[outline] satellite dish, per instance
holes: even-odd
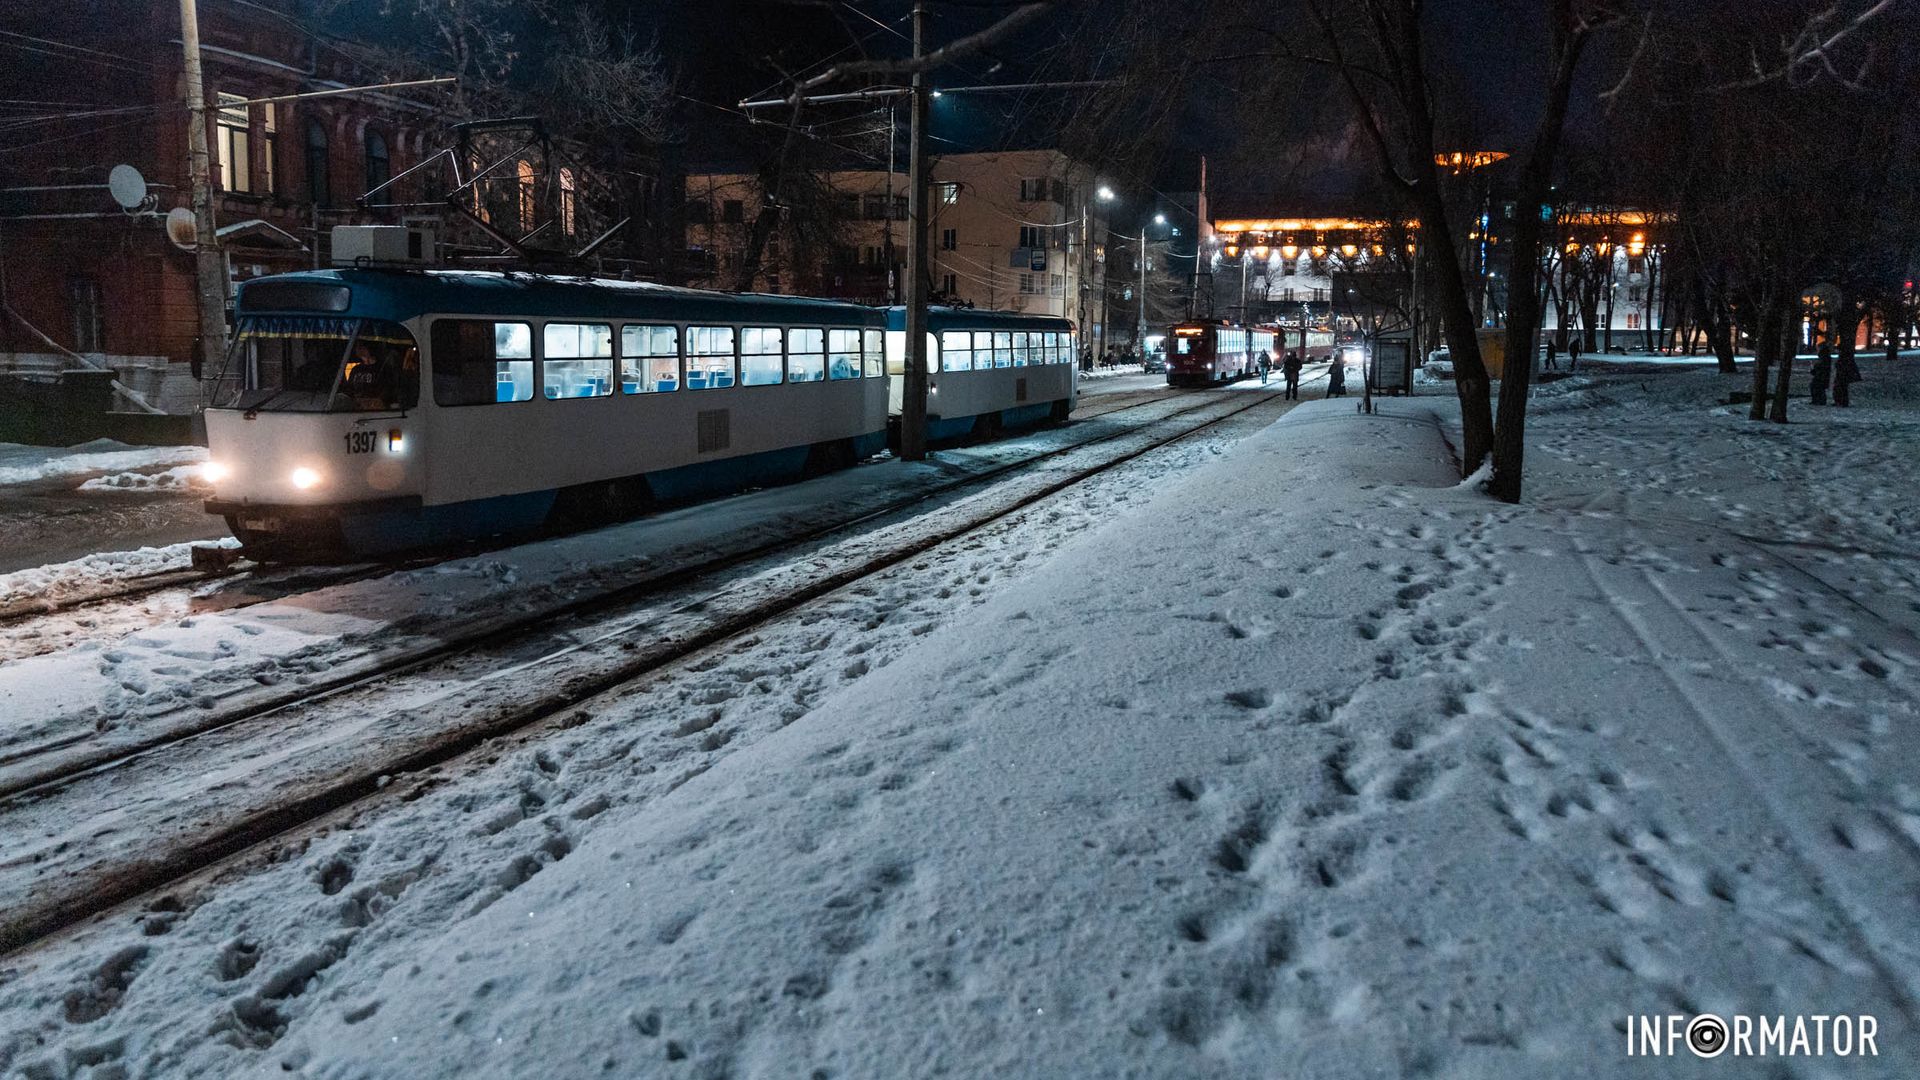
[[[148,186],[139,170],[128,164],[118,164],[109,173],[107,185],[110,194],[116,203],[124,209],[131,210],[139,208],[147,197]]]
[[[195,250],[197,243],[194,213],[185,207],[177,207],[169,211],[166,217],[166,232],[169,239],[179,248],[190,251]]]

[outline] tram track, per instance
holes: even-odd
[[[158,622],[174,614],[195,615],[213,611],[229,611],[279,600],[302,593],[473,556],[525,542],[523,537],[502,545],[462,545],[455,549],[394,560],[340,566],[259,564],[216,568],[184,567],[127,577],[107,587],[51,601],[29,600],[0,606],[0,662],[40,655],[62,646],[58,635],[43,628],[65,621],[70,631],[73,620],[99,615],[102,622],[134,628]],[[1181,394],[1164,386],[1099,395],[1100,400],[1075,412],[1074,422],[1089,421],[1162,402]],[[115,618],[132,613],[114,611],[115,605],[129,605],[136,601],[165,610],[142,618]],[[0,753],[0,769],[26,755]],[[199,592],[213,584],[219,591],[210,595]],[[1108,403],[1107,397],[1126,399]]]
[[[511,615],[470,622],[463,633],[434,636],[429,644],[387,652],[363,664],[348,663],[329,675],[307,681],[291,693],[251,692],[228,709],[202,712],[183,723],[167,724],[163,714],[148,717],[142,727],[153,729],[118,741],[96,738],[91,732],[66,736],[10,750],[0,757],[0,809],[7,800],[177,741],[229,727],[306,700],[352,688],[463,651],[488,647],[553,619],[589,614],[793,548],[816,542],[923,503],[995,481],[1081,449],[1128,437],[1135,429],[1125,428],[1038,452],[911,491],[847,518],[837,518],[708,558],[662,568],[613,587]],[[1178,392],[1101,413],[1101,418],[1165,402],[1199,398],[1147,423],[1157,423],[1209,407],[1214,397]],[[369,567],[355,580],[442,563],[448,556],[383,568]],[[297,592],[266,599],[286,599]]]
[[[235,719],[13,791],[0,802],[7,833],[46,841],[0,861],[0,883],[13,876],[37,877],[27,902],[0,915],[0,951],[12,951],[373,794],[393,774],[419,772],[500,736],[553,721],[589,698],[752,631],[804,604],[868,578],[1164,446],[1192,437],[1279,397],[1275,391],[1240,401],[1215,397],[1142,426],[1046,455],[1054,468],[1019,463],[1034,475],[841,541],[830,559],[804,556],[750,580],[716,579],[713,568],[685,579],[678,590],[640,613],[607,611],[532,635],[515,650],[506,642],[369,676]],[[566,676],[553,682],[524,680],[509,694],[497,682],[567,656]],[[384,721],[430,707],[436,716],[458,715],[459,724],[427,729]],[[250,800],[242,814],[192,806],[192,795],[218,791],[221,806],[231,806],[237,790]],[[206,739],[230,732],[240,757],[227,761]],[[1054,460],[1075,452],[1095,460],[1080,464]],[[83,837],[60,826],[76,817]],[[192,793],[179,789],[182,776],[194,777]],[[48,875],[46,858],[62,865]]]

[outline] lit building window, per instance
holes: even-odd
[[[534,169],[531,163],[523,160],[517,164],[517,206],[519,226],[523,232],[531,231],[534,226],[536,193]]]
[[[268,103],[263,108],[263,123],[262,190],[270,194],[277,191],[276,176],[276,163],[278,136],[277,113],[280,106],[276,103]]]
[[[252,192],[252,183],[249,108],[243,103],[247,100],[239,95],[218,93],[216,153],[222,169],[221,186],[229,191]]]
[[[572,236],[576,232],[575,211],[575,185],[574,174],[570,168],[562,168],[559,173],[560,201],[560,214],[562,229],[565,235]]]

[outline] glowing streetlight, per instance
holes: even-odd
[[[1108,186],[1102,185],[1097,190],[1097,195],[1100,200],[1105,201],[1111,201],[1116,197],[1114,191]]]

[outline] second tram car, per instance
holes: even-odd
[[[1063,318],[934,306],[928,313],[929,357],[928,440],[939,441],[1066,418],[1073,408],[1077,391],[1076,343],[1071,322]],[[888,308],[888,367],[894,377],[889,409],[898,417],[903,389],[906,307]]]
[[[1264,351],[1271,360],[1277,361],[1278,332],[1272,328],[1235,326],[1223,323],[1195,322],[1172,326],[1167,336],[1167,381],[1170,386],[1204,386],[1230,382],[1257,372],[1258,357]]]

